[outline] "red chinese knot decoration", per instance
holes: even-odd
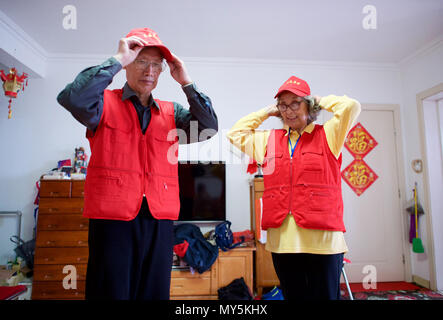
[[[3,82],[3,88],[6,96],[10,98],[8,108],[8,119],[11,119],[12,115],[11,102],[12,104],[12,98],[16,98],[18,93],[20,89],[24,90],[25,85],[24,84],[24,80],[26,80],[26,86],[27,82],[28,75],[24,72],[20,77],[17,73],[17,71],[14,67],[9,70],[9,74],[5,75],[4,70],[0,70],[0,75]]]

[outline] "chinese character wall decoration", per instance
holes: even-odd
[[[342,178],[358,196],[364,193],[375,181],[378,177],[377,175],[363,159],[367,154],[377,146],[377,142],[362,125],[361,123],[357,123],[349,132],[345,142],[345,147],[355,159],[342,172]]]

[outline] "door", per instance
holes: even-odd
[[[397,152],[394,114],[393,110],[379,108],[382,110],[364,109],[357,120],[378,143],[363,159],[378,177],[372,185],[358,197],[343,179],[342,184],[344,207],[344,220],[347,231],[345,237],[349,250],[345,257],[351,260],[351,264],[345,265],[349,282],[362,282],[367,275],[376,276],[376,282],[393,281],[401,281],[405,280],[403,253],[402,226],[402,220],[405,214],[401,206],[398,172],[397,164],[400,158]],[[343,148],[343,157],[342,172],[354,159],[347,149]]]

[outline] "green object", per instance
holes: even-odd
[[[413,238],[413,243],[412,241],[413,248],[413,252],[418,253],[424,253],[424,248],[422,242],[423,241],[419,238]]]
[[[416,232],[416,236],[417,237],[413,238],[412,246],[413,244],[413,252],[418,253],[424,253],[424,248],[422,242],[422,241],[418,236],[418,228],[417,217],[418,213],[417,206],[417,187],[416,183],[413,192],[414,190],[414,198],[415,220]]]

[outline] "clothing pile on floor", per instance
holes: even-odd
[[[230,250],[248,241],[253,241],[254,237],[252,231],[248,230],[240,232],[231,232],[231,221],[225,221],[220,223],[212,230],[204,236],[198,226],[188,223],[179,224],[174,227],[174,253],[188,264],[192,269],[202,273],[210,269],[212,264],[217,260],[219,249],[226,251]]]

